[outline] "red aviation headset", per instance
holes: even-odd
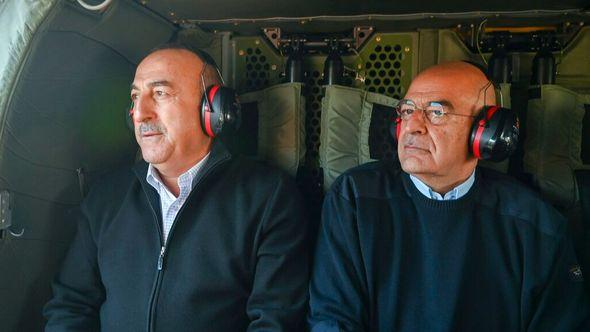
[[[222,76],[219,69],[212,58],[205,52],[200,51],[196,52],[205,63],[201,76],[201,80],[203,88],[203,94],[200,107],[201,121],[201,127],[206,134],[211,137],[215,137],[225,132],[231,132],[235,133],[239,128],[241,121],[241,112],[240,105],[238,101],[236,93],[233,89],[226,87]],[[212,66],[216,71],[219,78],[223,84],[215,84],[205,88],[205,83],[203,74],[207,65]]]
[[[469,143],[469,149],[477,159],[488,160],[499,162],[509,157],[516,149],[519,137],[519,121],[515,112],[510,109],[497,106],[484,106],[473,123]]]
[[[237,99],[236,92],[232,89],[219,84],[208,87],[203,94],[200,110],[201,116],[201,127],[208,136],[215,137],[225,132],[236,132],[240,125],[241,119],[241,114],[240,105]]]
[[[477,159],[494,161],[498,162],[507,158],[516,150],[519,136],[519,121],[515,112],[510,109],[499,106],[493,106],[485,105],[479,112],[473,123],[469,140],[469,150]],[[391,125],[390,132],[398,142],[401,126],[401,118],[397,116]],[[489,80],[489,84],[485,89],[494,84],[483,68],[471,62],[465,61],[481,70]]]
[[[203,91],[203,93],[200,104],[200,116],[201,128],[205,134],[211,137],[216,137],[225,132],[236,132],[240,125],[241,121],[241,111],[237,96],[234,90],[228,87],[224,86],[224,81],[219,69],[210,55],[200,50],[192,49],[190,51],[198,55],[200,59],[205,63],[200,75]],[[208,87],[205,86],[204,73],[207,66],[212,66],[216,71],[219,78],[223,84],[215,84]],[[134,110],[133,102],[129,109],[129,120],[128,125],[133,129],[133,123],[132,119]]]

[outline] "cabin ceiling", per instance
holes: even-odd
[[[507,0],[481,2],[470,0],[430,1],[418,1],[304,0],[290,1],[258,0],[132,0],[171,22],[184,28],[197,26],[206,31],[231,31],[246,35],[259,34],[262,28],[279,27],[292,33],[330,33],[347,31],[354,26],[372,26],[378,31],[407,31],[419,28],[446,28],[462,24],[470,24],[480,22],[484,17],[489,19],[488,25],[540,25],[549,24],[590,22],[590,3],[586,0],[527,0],[521,1]],[[103,0],[85,0],[99,2]]]
[[[538,10],[557,10],[588,9],[589,5],[588,0],[525,0],[521,1],[507,0],[481,2],[469,0],[433,1],[393,1],[325,0],[321,1],[313,0],[281,1],[269,0],[135,0],[163,16],[175,20],[179,19],[200,20],[219,20],[239,18],[244,19],[254,19],[278,17],[341,16],[380,14],[385,15],[394,15],[424,13],[458,13],[484,11],[500,12]]]

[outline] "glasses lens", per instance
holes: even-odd
[[[403,119],[401,120],[406,120],[412,115],[416,108],[415,105],[407,103],[406,101],[401,101],[398,107],[397,111],[398,115]]]
[[[439,124],[443,122],[445,118],[445,113],[442,105],[438,104],[431,104],[425,109],[425,113],[426,113],[429,120],[432,124]]]

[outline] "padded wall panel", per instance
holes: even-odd
[[[525,153],[523,162],[525,171],[533,175],[533,180],[546,198],[562,207],[570,207],[576,203],[577,198],[574,171],[581,169],[590,169],[590,165],[585,165],[581,159],[582,126],[585,113],[584,104],[588,96],[579,95],[568,89],[555,85],[545,85],[540,87],[540,98],[529,99],[527,118],[526,140],[524,144]]]
[[[0,19],[2,32],[0,34],[0,77],[0,123],[3,121],[12,91],[19,72],[30,48],[31,42],[37,30],[57,1],[55,0],[42,0],[38,1],[4,1],[0,2]],[[0,134],[3,128],[0,124]]]
[[[66,32],[49,32],[40,34],[41,39],[35,47],[35,51],[22,74],[7,117],[2,145],[3,156],[1,176],[20,192],[26,192],[42,199],[74,204],[80,201],[77,170],[81,168],[87,173],[98,172],[115,164],[128,163],[134,159],[129,156],[137,149],[131,133],[127,129],[125,122],[129,85],[133,78],[134,66],[110,48],[78,34]]]
[[[75,1],[65,3],[52,21],[50,30],[55,31],[77,33],[93,40],[115,51],[132,63],[137,64],[152,48],[169,40],[176,29],[172,24],[161,17],[145,9],[138,1],[128,0],[118,0],[112,2],[104,13],[91,12],[83,8]]]
[[[241,95],[239,99],[241,103],[257,103],[258,130],[257,135],[257,157],[284,170],[293,176],[295,176],[299,167],[304,161],[306,149],[305,144],[305,100],[302,94],[302,83],[284,83],[259,91]],[[242,139],[251,139],[251,137],[245,137]]]
[[[352,88],[337,86],[325,86],[325,95],[322,101],[322,109],[320,145],[320,164],[323,170],[324,180],[324,189],[328,189],[338,176],[350,168],[367,162],[372,161],[369,140],[373,105],[378,104],[393,107],[397,105],[397,100],[387,96]]]
[[[18,239],[8,235],[0,257],[0,284],[13,285],[0,295],[0,299],[18,299],[10,304],[2,303],[2,314],[10,317],[3,322],[12,326],[35,326],[38,330],[42,321],[40,309],[50,295],[49,286],[68,241],[75,228],[74,220],[64,219],[65,211],[80,202],[84,191],[95,175],[119,165],[132,163],[137,147],[125,123],[129,84],[133,78],[134,66],[112,49],[76,33],[62,32],[38,33],[38,40],[20,76],[4,125],[4,134],[1,144],[0,175],[5,189],[12,193],[14,232],[25,231]],[[27,261],[16,269],[14,264]]]

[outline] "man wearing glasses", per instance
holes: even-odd
[[[583,277],[567,233],[566,221],[534,193],[506,176],[477,168],[477,159],[468,149],[473,121],[484,105],[494,105],[495,97],[491,83],[478,68],[466,62],[451,62],[431,67],[416,77],[398,108],[398,151],[401,168],[386,162],[370,163],[348,171],[335,182],[325,200],[310,289],[310,326],[313,331],[588,331],[589,304],[584,292]]]

